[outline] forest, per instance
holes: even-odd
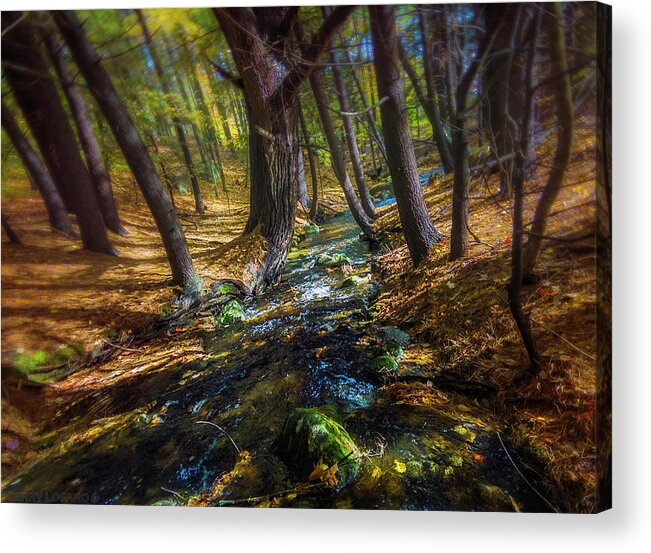
[[[589,513],[611,506],[610,417],[611,220],[610,7],[592,2],[448,4],[2,12],[2,498],[4,502]]]

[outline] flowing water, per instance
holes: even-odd
[[[254,469],[244,478],[234,479],[224,492],[225,498],[234,500],[273,493],[293,487],[298,479],[269,450],[291,408],[336,404],[346,428],[362,450],[368,453],[356,482],[341,490],[321,490],[284,501],[283,506],[324,508],[335,507],[405,509],[500,510],[547,510],[515,468],[497,434],[482,418],[481,408],[462,406],[457,410],[394,405],[386,396],[382,381],[367,368],[378,351],[371,346],[378,330],[368,310],[377,285],[371,281],[369,245],[361,239],[351,216],[348,212],[324,223],[319,234],[308,236],[291,255],[282,281],[246,307],[247,322],[201,335],[209,359],[177,366],[113,388],[110,393],[89,398],[75,407],[71,422],[85,430],[67,438],[52,437],[42,443],[43,453],[3,485],[5,501],[91,502],[105,504],[171,504],[209,488],[218,476],[232,469],[238,455],[232,442],[221,430],[198,421],[210,421],[225,430],[238,447],[252,454]],[[340,269],[328,270],[314,265],[315,258],[322,253],[346,253],[355,273],[365,278],[362,284],[347,288],[340,287],[346,276]],[[93,419],[93,402],[103,403],[102,419]]]

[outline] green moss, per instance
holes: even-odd
[[[235,295],[239,292],[238,291],[234,284],[228,283],[223,283],[218,286],[217,285],[216,293],[222,295]]]
[[[305,224],[303,228],[306,234],[306,235],[310,235],[319,234],[320,230],[317,224],[313,223],[309,223],[311,224]]]
[[[28,376],[30,372],[43,366],[49,361],[49,355],[44,350],[36,350],[35,351],[16,354],[13,358],[13,362],[16,369]]]
[[[350,264],[350,260],[346,254],[339,253],[331,254],[324,253],[319,255],[315,261],[316,265],[331,268],[339,267],[343,265]]]
[[[324,406],[317,408],[297,408],[290,413],[280,434],[273,444],[273,449],[300,478],[306,479],[312,471],[315,465],[322,464],[329,466],[339,463],[337,474],[340,488],[355,480],[361,466],[360,452],[353,440],[340,422],[339,414],[334,406]]]
[[[239,301],[233,299],[226,303],[220,312],[216,319],[216,324],[220,326],[225,326],[244,321],[246,317],[244,310]]]
[[[396,360],[392,355],[388,354],[384,354],[372,359],[371,366],[374,371],[382,375],[395,374],[398,368],[398,364]]]

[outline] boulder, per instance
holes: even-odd
[[[323,406],[316,408],[298,408],[293,410],[287,418],[279,435],[274,442],[272,449],[296,474],[301,480],[307,480],[314,472],[316,467],[330,468],[337,463],[338,467],[334,473],[335,479],[330,481],[330,486],[340,489],[349,484],[356,478],[361,466],[360,451],[342,424],[335,406]]]

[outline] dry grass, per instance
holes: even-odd
[[[551,491],[572,511],[592,511],[594,497],[595,323],[595,146],[593,133],[588,130],[578,133],[572,164],[546,233],[555,239],[545,239],[537,268],[541,281],[525,290],[523,298],[525,309],[532,315],[534,335],[547,364],[537,379],[523,386],[514,383],[526,367],[527,358],[506,302],[506,286],[510,277],[511,200],[497,200],[491,195],[498,189],[498,175],[473,180],[469,226],[479,242],[471,238],[468,258],[448,263],[447,259],[451,212],[451,176],[432,183],[426,189],[426,198],[433,220],[445,238],[418,269],[413,269],[401,233],[390,232],[392,246],[381,257],[379,270],[386,283],[376,305],[381,322],[400,325],[425,347],[439,369],[449,371],[462,378],[496,385],[500,391],[494,409],[510,422],[513,440],[547,464]],[[535,177],[528,183],[524,220],[530,220],[545,179],[554,146],[553,134],[537,151],[539,162]],[[400,223],[394,205],[381,210],[379,225],[386,230],[396,230]]]

